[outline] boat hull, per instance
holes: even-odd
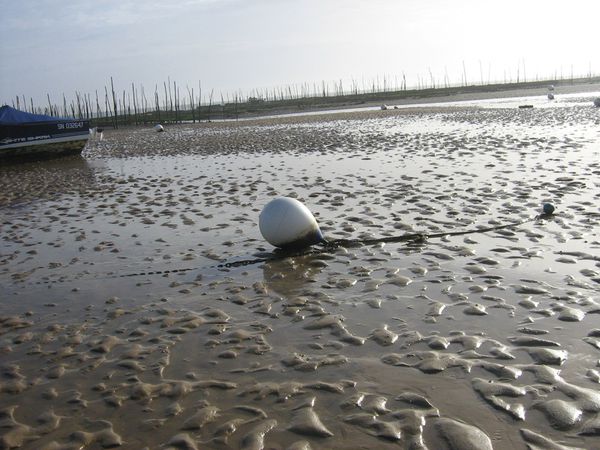
[[[81,153],[89,138],[89,121],[83,120],[74,120],[70,121],[60,121],[45,123],[31,123],[11,125],[0,125],[0,158],[47,156]]]

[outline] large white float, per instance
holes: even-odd
[[[308,208],[296,199],[285,197],[280,197],[270,201],[263,209],[259,216],[259,228],[262,235],[272,246],[283,248],[300,248],[309,246],[323,241],[323,235],[316,220]]]

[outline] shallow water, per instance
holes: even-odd
[[[435,108],[361,112],[249,122],[174,126],[159,134],[145,128],[105,132],[105,140],[90,142],[82,157],[0,167],[0,320],[2,443],[3,448],[286,448],[447,448],[508,449],[576,447],[598,448],[600,409],[600,311],[599,166],[600,110],[574,98],[569,105],[525,110],[514,108]],[[532,219],[518,228],[431,239],[424,242],[351,247],[226,269],[218,264],[270,255],[273,249],[261,239],[257,225],[260,208],[276,195],[294,196],[311,208],[328,239],[392,236],[410,232],[436,233],[468,230]],[[554,217],[535,220],[545,201],[557,206]]]

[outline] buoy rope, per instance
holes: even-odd
[[[126,278],[140,276],[165,275],[173,273],[180,273],[203,269],[224,269],[240,267],[280,260],[288,258],[329,253],[340,247],[346,248],[375,245],[382,243],[396,243],[405,242],[422,243],[428,240],[448,236],[454,236],[483,233],[516,227],[543,219],[551,219],[554,215],[545,213],[517,222],[513,222],[506,224],[459,231],[450,231],[434,233],[406,233],[401,235],[376,238],[354,239],[337,239],[329,241],[325,240],[320,243],[320,248],[313,247],[298,249],[277,249],[272,253],[265,256],[228,262],[224,261],[215,265],[205,266],[201,268],[195,267],[160,270],[153,270],[109,276],[105,278]],[[52,284],[68,281],[67,279],[39,281],[35,284]]]
[[[400,235],[377,238],[355,239],[338,239],[329,241],[325,240],[321,242],[322,248],[318,249],[314,248],[299,250],[278,250],[267,257],[228,262],[217,265],[217,267],[229,268],[250,265],[293,257],[327,253],[340,247],[353,247],[374,245],[382,243],[389,243],[410,242],[419,243],[424,242],[429,239],[439,238],[447,236],[455,236],[489,232],[504,229],[517,227],[532,222],[542,219],[548,219],[553,216],[550,214],[542,214],[517,222],[512,222],[507,224],[452,232],[426,233],[407,233]]]
[[[397,236],[384,237],[380,238],[362,239],[341,239],[325,242],[325,245],[334,247],[358,245],[374,245],[380,243],[393,243],[410,241],[419,242],[434,238],[439,238],[447,236],[455,236],[479,233],[483,233],[493,231],[520,226],[527,223],[536,221],[541,218],[547,218],[548,215],[544,214],[518,222],[514,222],[502,225],[493,226],[452,232],[426,233],[409,233]]]

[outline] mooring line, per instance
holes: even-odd
[[[475,229],[451,232],[442,232],[429,234],[425,233],[406,233],[402,235],[378,238],[362,239],[338,239],[330,241],[325,240],[321,243],[322,249],[311,248],[310,250],[299,251],[287,250],[289,251],[280,250],[269,257],[251,259],[219,264],[217,267],[226,267],[226,268],[250,265],[273,260],[279,260],[291,257],[327,253],[341,247],[355,247],[365,245],[374,245],[382,243],[388,243],[411,242],[420,243],[430,239],[448,236],[455,236],[488,232],[503,229],[517,227],[527,223],[534,222],[541,219],[548,219],[552,216],[549,214],[541,214],[531,218],[517,222],[507,224]]]
[[[479,233],[482,233],[520,226],[526,223],[533,222],[542,218],[548,218],[543,214],[518,222],[514,222],[507,224],[467,230],[450,232],[429,233],[407,233],[402,235],[367,239],[340,239],[326,242],[325,245],[336,247],[345,246],[372,245],[383,243],[393,243],[410,241],[419,242],[423,242],[429,239],[435,238],[439,238],[447,236],[455,236]]]
[[[228,262],[224,261],[218,264],[200,267],[194,267],[159,270],[155,270],[100,277],[94,279],[107,279],[126,278],[142,276],[167,275],[173,273],[189,272],[193,270],[224,269],[240,267],[286,259],[286,258],[330,253],[338,248],[366,246],[384,243],[394,243],[407,242],[422,243],[428,240],[448,236],[454,236],[483,233],[516,227],[539,220],[553,218],[553,214],[543,214],[518,222],[513,222],[506,224],[460,231],[452,231],[433,233],[407,233],[400,235],[377,238],[355,239],[337,239],[329,241],[325,240],[320,243],[321,248],[312,247],[308,249],[293,249],[285,250],[279,249],[267,256]],[[69,280],[53,280],[39,281],[34,284],[47,284],[62,283]]]

